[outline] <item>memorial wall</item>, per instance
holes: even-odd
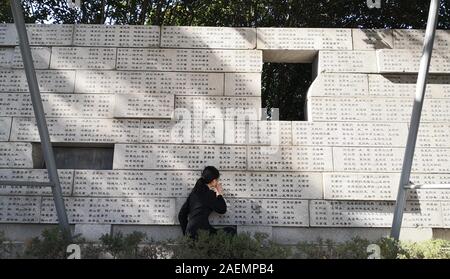
[[[420,30],[373,30],[294,28],[244,28],[72,25],[28,25],[29,37],[51,138],[54,143],[69,146],[109,145],[114,147],[112,170],[59,169],[69,219],[76,231],[94,235],[105,232],[143,230],[156,239],[181,235],[176,214],[205,166],[213,165],[220,169],[228,208],[225,215],[212,214],[212,225],[237,225],[238,231],[264,231],[277,241],[287,243],[324,237],[386,235],[391,225],[414,95],[424,32]],[[0,180],[47,181],[46,170],[36,168],[35,160],[39,139],[14,25],[0,25]],[[438,30],[411,181],[417,183],[450,183],[450,31]],[[261,74],[263,62],[294,63],[313,63],[315,72],[307,100],[307,121],[265,121],[261,108]],[[0,227],[21,234],[20,227],[56,224],[57,220],[50,188],[2,186],[0,190]],[[409,192],[403,226],[413,239],[432,237],[433,231],[450,227],[450,191],[415,190]]]

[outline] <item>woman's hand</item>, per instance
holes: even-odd
[[[219,183],[217,183],[217,185],[215,189],[216,189],[216,196],[221,195],[223,195],[223,189],[221,184]]]

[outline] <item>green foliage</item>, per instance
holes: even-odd
[[[240,233],[234,236],[227,234],[220,230],[215,234],[210,234],[206,231],[199,230],[198,239],[194,240],[185,236],[177,239],[176,244],[168,248],[173,252],[173,258],[178,259],[263,259],[288,258],[291,254],[290,249],[277,244],[271,241],[267,240],[268,234],[257,233],[252,237],[246,233]]]
[[[367,248],[371,243],[370,241],[357,237],[351,239],[351,241],[345,242],[339,245],[336,245],[335,250],[335,257],[337,258],[348,259],[363,259],[368,257]]]
[[[140,232],[134,232],[131,234],[125,236],[120,232],[112,235],[107,234],[102,236],[100,239],[106,251],[110,252],[114,258],[137,258],[139,253],[139,249],[138,245],[146,238],[145,234]]]
[[[438,239],[435,239],[417,243],[415,242],[407,242],[403,243],[402,247],[404,251],[404,253],[399,254],[399,258],[404,259],[450,259],[450,241]]]
[[[70,7],[67,0],[22,0],[27,22],[83,23],[96,24],[135,24],[168,25],[223,26],[268,27],[303,27],[388,28],[425,28],[429,2],[420,0],[398,1],[382,1],[382,9],[368,9],[366,1],[356,0],[280,0],[276,1],[266,0],[172,0],[81,0],[81,9],[75,9]],[[450,28],[450,19],[447,1],[441,1],[439,28]],[[8,1],[2,1],[0,5],[0,22],[12,22]]]
[[[450,241],[437,239],[420,242],[396,241],[390,238],[382,238],[376,241],[371,241],[357,237],[342,243],[337,243],[330,240],[325,240],[319,239],[315,242],[300,242],[297,246],[298,254],[296,255],[302,258],[319,259],[367,259],[370,253],[367,252],[367,249],[370,244],[377,244],[380,248],[380,255],[382,259],[450,259]]]
[[[370,244],[377,244],[380,248],[380,255],[382,259],[450,259],[450,241],[439,239],[417,242],[403,241],[399,242],[389,238],[383,238],[373,241],[357,237],[345,242],[338,243],[331,240],[324,240],[320,238],[313,242],[298,242],[295,254],[290,247],[278,244],[268,239],[268,235],[264,233],[256,233],[252,236],[246,232],[232,236],[220,230],[215,234],[210,234],[206,231],[199,231],[197,241],[185,236],[173,240],[169,239],[163,242],[157,242],[152,239],[148,240],[144,233],[136,232],[126,235],[121,233],[102,235],[100,243],[89,243],[79,236],[75,236],[75,242],[81,246],[81,258],[86,259],[111,258],[132,259],[159,259],[164,258],[187,259],[279,259],[294,258],[321,259],[367,259],[370,254],[367,250]],[[67,259],[66,249],[69,243],[58,228],[43,230],[41,237],[33,238],[26,246],[24,254],[16,257],[47,259]],[[13,246],[0,246],[0,258],[10,256]],[[0,232],[0,243],[7,241],[4,234]]]
[[[407,253],[406,252],[403,247],[401,242],[396,240],[392,238],[382,238],[375,242],[380,248],[381,252],[381,257],[384,259],[395,259],[399,257],[399,255],[403,255]]]
[[[305,119],[304,108],[306,100],[307,91],[311,84],[312,76],[312,64],[306,64],[272,63],[265,63],[263,68],[261,90],[262,88],[262,107],[271,109],[272,108],[279,108],[279,120],[284,120],[288,121]]]
[[[109,254],[114,258],[135,258],[156,259],[162,253],[160,245],[151,240],[149,244],[144,247],[138,247],[146,238],[146,234],[139,232],[134,232],[125,236],[120,232],[113,235],[106,234],[101,236],[101,243],[90,243],[80,236],[74,236],[74,240],[71,242],[66,239],[58,227],[57,228],[47,229],[42,232],[41,237],[36,237],[32,239],[27,243],[23,257],[28,258],[51,259],[63,259],[67,258],[66,248],[70,244],[79,244],[81,249],[81,259],[96,259],[104,257]]]
[[[76,239],[72,242],[65,236],[58,227],[47,229],[43,230],[41,237],[36,237],[31,239],[26,245],[25,250],[24,257],[28,258],[51,259],[62,259],[66,258],[66,249],[68,245],[77,242],[77,237],[73,238]],[[82,241],[81,239],[78,241]]]

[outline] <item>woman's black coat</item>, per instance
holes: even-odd
[[[210,225],[208,217],[212,211],[222,214],[226,213],[227,207],[226,203],[222,195],[216,195],[215,191],[211,190],[205,185],[205,190],[191,192],[188,198],[181,208],[178,217],[183,233],[183,235],[189,234],[193,236],[196,236],[199,229],[207,230],[211,232],[216,232],[217,230]]]

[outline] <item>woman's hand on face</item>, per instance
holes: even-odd
[[[221,184],[219,183],[217,183],[217,185],[215,189],[216,189],[216,194],[219,195],[223,195],[223,189]]]

